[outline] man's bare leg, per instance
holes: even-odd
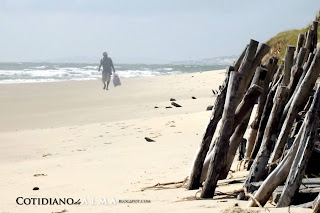
[[[108,91],[108,88],[110,81],[107,81],[106,91],[107,89]]]
[[[103,83],[104,85],[103,90],[107,89],[106,88],[106,85],[104,81]]]

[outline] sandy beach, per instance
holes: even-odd
[[[188,191],[184,188],[140,190],[158,183],[177,182],[182,181],[188,176],[192,160],[211,112],[206,110],[207,105],[214,105],[215,97],[211,90],[218,89],[225,77],[225,70],[174,75],[122,79],[122,86],[114,88],[111,84],[109,91],[102,90],[101,80],[51,83],[7,84],[0,84],[0,162],[1,166],[0,179],[0,212],[220,212],[237,204],[244,209],[248,202],[234,199],[194,200],[197,190]],[[79,205],[27,205],[22,203],[25,198],[72,198],[83,202]],[[222,180],[217,191],[230,192],[241,188],[242,184],[225,185]],[[247,171],[239,171],[228,177],[237,180],[243,180]],[[276,209],[268,203],[269,212],[288,212],[288,208]],[[175,98],[177,103],[183,106],[178,108],[171,105],[170,98]],[[290,212],[311,212],[311,210],[291,209]],[[107,204],[99,204],[99,199],[107,199]],[[156,142],[146,142],[145,137],[152,138]],[[143,203],[130,203],[130,200],[138,200]],[[260,209],[256,208],[249,211],[253,212]],[[40,190],[32,190],[37,186]],[[177,184],[166,187],[180,186]],[[265,212],[265,208],[259,210]]]

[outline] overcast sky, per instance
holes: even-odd
[[[0,24],[1,28],[0,45],[0,61],[31,61],[39,59],[65,58],[83,56],[93,58],[100,57],[103,51],[107,51],[114,61],[129,62],[161,62],[179,60],[199,59],[239,54],[251,38],[263,42],[278,33],[285,30],[304,27],[312,21],[320,7],[320,0],[196,0],[0,0]]]

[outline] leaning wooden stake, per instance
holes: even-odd
[[[303,46],[304,40],[305,38],[303,33],[301,33],[298,35],[297,44],[296,50],[294,56],[294,61],[296,61],[297,57],[301,47]]]
[[[230,146],[228,153],[228,158],[227,163],[220,175],[219,179],[225,179],[229,171],[235,155],[237,149],[241,141],[247,127],[248,122],[254,105],[256,101],[262,92],[262,88],[254,84],[249,88],[240,104],[239,105],[235,113],[234,123],[233,127],[231,131],[234,132],[231,137],[229,142]],[[203,182],[206,178],[210,160],[213,154],[213,150],[206,156],[201,176],[201,182]]]
[[[222,124],[219,135],[219,139],[215,146],[215,151],[210,161],[209,169],[208,170],[208,174],[201,193],[200,198],[211,198],[213,197],[219,176],[221,170],[225,164],[227,159],[227,153],[229,148],[229,144],[228,142],[232,132],[230,131],[234,121],[234,114],[237,106],[234,100],[237,100],[238,98],[240,84],[243,78],[243,75],[237,72],[231,72],[231,75],[229,81],[227,95],[222,120]]]
[[[320,90],[318,85],[312,104],[306,118],[308,124],[306,127],[306,131],[304,136],[301,141],[296,155],[290,170],[285,186],[283,190],[280,198],[277,204],[277,207],[282,207],[289,206],[291,203],[294,195],[298,189],[305,174],[306,169],[310,158],[313,152],[316,139],[317,130],[318,124],[318,115],[320,99]]]
[[[301,84],[305,76],[309,69],[314,58],[314,54],[312,53],[310,53],[308,59],[308,60],[303,66],[303,70],[301,76],[300,74],[300,79],[298,79],[298,81],[297,86],[296,84],[295,88],[298,88]],[[292,90],[294,89],[290,87],[289,86],[290,92],[289,99],[288,103],[287,103],[281,118],[281,123],[283,123],[287,115],[287,113],[292,104],[292,102],[297,92],[297,89]],[[295,68],[301,67],[303,58],[306,53],[306,49],[305,48],[301,48],[298,56],[297,63],[300,66],[295,66]],[[296,81],[297,79],[293,79],[291,80]]]
[[[277,131],[279,124],[278,120],[281,115],[287,99],[289,91],[286,86],[280,86],[277,90],[275,97],[275,102],[269,117],[264,134],[261,146],[257,155],[252,165],[245,184],[249,193],[253,192],[250,187],[250,182],[257,182],[266,178],[267,174],[267,169],[266,167],[271,153],[274,146]]]
[[[315,200],[314,200],[312,205],[313,213],[320,213],[320,192],[319,194]]]
[[[239,71],[238,70],[242,62],[244,57],[249,45],[248,44],[240,55],[236,62],[235,62],[233,66],[235,71]]]
[[[278,159],[281,155],[284,147],[287,142],[288,137],[295,118],[296,118],[300,108],[304,105],[307,100],[304,99],[308,98],[308,95],[314,86],[317,79],[320,73],[320,50],[318,50],[310,67],[306,75],[301,83],[297,89],[297,91],[294,97],[291,105],[289,109],[285,120],[281,129],[281,131],[277,140],[275,148],[270,158],[269,163],[271,163]]]
[[[246,154],[246,157],[249,158],[251,157],[253,148],[255,146],[256,138],[261,120],[266,103],[268,95],[269,89],[269,84],[272,79],[274,74],[276,70],[276,65],[278,61],[278,59],[274,57],[270,57],[266,65],[267,71],[268,69],[267,74],[262,85],[263,91],[262,95],[259,97],[258,106],[254,119],[250,126],[250,133],[248,138]]]
[[[222,117],[223,109],[225,102],[226,95],[230,76],[230,72],[234,71],[233,67],[229,67],[227,70],[226,78],[223,85],[221,90],[215,102],[211,117],[210,118],[202,138],[202,140],[198,148],[194,159],[189,178],[188,186],[188,190],[197,189],[201,186],[200,180],[202,169],[203,163],[204,161],[210,146],[210,144],[218,123]]]
[[[265,205],[265,204],[269,199],[275,189],[286,180],[287,175],[288,175],[293,161],[298,148],[301,137],[302,137],[305,125],[305,121],[296,138],[295,139],[294,143],[285,157],[276,168],[272,172],[263,183],[255,194],[254,197],[261,205]],[[257,206],[256,202],[255,202],[251,200],[248,205],[249,207],[253,207]]]
[[[245,55],[241,64],[238,71],[240,73],[245,77],[242,81],[239,88],[239,93],[237,99],[233,100],[236,104],[237,105],[239,104],[242,99],[244,94],[247,89],[250,82],[254,74],[255,69],[251,69],[253,62],[255,62],[255,58],[258,45],[258,42],[254,40],[251,39]]]
[[[284,73],[283,82],[285,85],[289,85],[291,73],[291,69],[293,65],[293,61],[295,49],[295,47],[290,45],[288,46],[287,47],[285,56]]]

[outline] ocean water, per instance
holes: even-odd
[[[0,84],[17,83],[53,82],[66,81],[96,80],[101,78],[101,74],[98,70],[98,64],[68,63],[0,63]],[[184,73],[189,73],[206,71],[224,69],[227,65],[212,65],[208,66],[198,65],[185,65],[163,64],[117,64],[115,67],[116,71],[121,78],[140,77],[167,75],[172,75]]]

